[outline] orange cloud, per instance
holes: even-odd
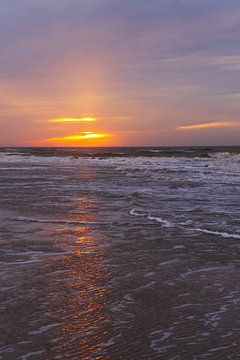
[[[105,138],[111,136],[111,134],[102,133],[88,132],[81,132],[80,134],[76,134],[74,135],[61,137],[51,138],[47,139],[47,141],[54,142],[78,142],[84,140],[89,140],[100,139]]]
[[[92,122],[96,121],[96,119],[92,117],[84,117],[82,118],[58,118],[49,120],[49,122],[58,123],[66,123],[83,122]]]
[[[203,123],[190,125],[180,126],[177,127],[178,130],[190,130],[205,129],[210,128],[225,127],[229,127],[240,126],[240,122],[212,122],[210,123]]]

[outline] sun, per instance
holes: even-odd
[[[68,136],[52,138],[49,138],[48,141],[57,142],[78,142],[82,140],[100,139],[105,138],[110,136],[110,134],[102,133],[90,132],[82,132],[78,134]]]
[[[76,146],[89,146],[90,144],[95,146],[99,143],[100,145],[102,142],[101,140],[112,136],[112,134],[99,131],[94,131],[96,130],[90,127],[90,123],[94,122],[98,120],[95,117],[86,116],[78,118],[55,118],[48,121],[54,123],[63,123],[63,129],[66,127],[71,129],[71,123],[85,123],[89,123],[86,129],[86,124],[84,126],[79,132],[64,134],[64,133],[59,136],[49,138],[42,140],[46,143],[57,145],[61,145],[65,146],[70,144]],[[79,124],[80,129],[82,127],[81,124]]]

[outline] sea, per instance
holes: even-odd
[[[240,146],[226,147],[162,147],[140,148],[0,148],[0,360],[50,360],[54,359],[87,360],[145,360],[149,359],[170,360],[238,360],[240,356]]]

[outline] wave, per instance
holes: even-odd
[[[147,217],[147,214],[145,212],[141,211],[142,210],[136,211],[134,208],[130,210],[130,215],[141,217]]]
[[[221,152],[217,152],[211,153],[208,155],[212,158],[222,159],[226,159],[233,158],[240,159],[240,156],[239,151],[234,151],[236,152],[232,151],[233,152],[227,151],[223,151]]]
[[[240,234],[224,232],[215,230],[210,230],[203,228],[197,227],[197,228],[190,226],[192,223],[191,219],[185,222],[173,223],[159,216],[153,216],[149,213],[147,213],[141,210],[137,210],[133,208],[132,210],[131,208],[130,215],[131,215],[139,217],[144,217],[148,219],[149,220],[155,221],[159,223],[164,227],[166,228],[183,226],[183,227],[188,229],[191,230],[200,232],[212,235],[221,236],[219,237],[227,238],[240,239]]]
[[[148,220],[152,220],[162,224],[163,227],[173,227],[173,224],[166,220],[160,217],[157,217],[153,216],[149,213],[144,212],[140,210],[136,211],[134,208],[130,210],[130,215],[136,216],[139,217],[144,217],[148,219]]]
[[[236,154],[240,154],[240,146],[229,146],[209,147],[199,146],[195,147],[185,146],[180,147],[115,147],[91,148],[87,147],[79,148],[29,148],[0,148],[0,155],[6,154],[9,157],[15,156],[42,157],[69,157],[73,159],[77,159],[83,157],[101,158],[102,159],[112,157],[176,157],[197,158],[195,157],[204,158],[209,158],[219,156],[219,154],[224,157]]]
[[[50,330],[50,329],[58,327],[62,325],[62,323],[53,323],[55,324],[51,324],[43,326],[38,329],[28,333],[30,334],[28,335],[39,335]]]
[[[192,230],[205,233],[208,234],[210,234],[220,236],[226,238],[231,238],[240,239],[240,234],[234,234],[225,232],[215,231],[210,230],[202,228],[191,228],[191,230]]]
[[[10,221],[21,222],[40,223],[47,224],[47,223],[51,224],[55,224],[64,225],[64,224],[71,225],[88,225],[103,224],[112,223],[110,222],[93,222],[69,220],[59,220],[41,219],[37,219],[25,217],[19,217],[15,218],[5,218],[0,220],[5,221]]]
[[[147,217],[149,220],[153,220],[159,223],[161,223],[163,227],[173,227],[173,224],[166,220],[160,217],[157,217],[151,216],[149,213]]]

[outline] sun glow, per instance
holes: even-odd
[[[83,122],[95,122],[96,120],[95,118],[91,117],[84,117],[82,118],[58,118],[49,120],[49,122],[58,123],[66,123]]]
[[[100,139],[105,138],[111,136],[111,134],[102,133],[88,132],[81,132],[81,133],[69,136],[59,137],[55,138],[51,138],[47,139],[48,141],[53,142],[78,142],[84,140],[89,140]]]

